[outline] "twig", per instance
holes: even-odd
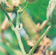
[[[30,0],[27,0],[27,2],[24,8],[23,7],[23,12],[25,10],[29,3],[28,1]]]
[[[2,10],[2,12],[3,10],[6,15],[9,21],[11,28],[14,28],[14,26],[8,14],[5,10],[1,4],[0,5]]]
[[[24,8],[22,10],[20,6],[20,8],[17,12],[17,22],[16,25],[18,29],[19,26],[18,21],[19,23],[20,14],[25,10],[28,5],[29,1],[28,3],[28,0],[27,1],[27,2]]]
[[[24,55],[26,55],[26,53],[23,46],[20,35],[17,29],[13,28],[15,29],[13,29],[17,37],[20,48],[23,54]]]
[[[30,50],[29,55],[33,55],[32,54],[35,50],[41,41],[45,36],[51,28],[51,26],[49,26],[40,38],[32,49]]]
[[[17,11],[17,19],[16,24],[16,28],[13,29],[16,34],[18,41],[20,48],[23,54],[24,55],[26,55],[26,53],[23,46],[20,35],[18,31],[19,28],[20,30],[19,25],[19,21],[22,10],[23,9],[21,9]],[[21,28],[22,28],[22,27],[21,26]]]
[[[6,11],[5,10],[2,6],[1,4],[1,7],[4,12],[8,18],[10,25],[12,29],[15,33],[17,37],[19,45],[23,55],[26,55],[26,53],[23,46],[20,35],[17,28],[19,27],[19,26],[18,22],[19,24],[20,13],[23,11],[21,10],[18,12],[17,10],[17,20],[16,27],[15,29],[13,24],[14,23],[12,23],[10,18]],[[26,5],[23,9],[24,11],[27,6],[27,3]],[[27,0],[27,1],[28,1],[29,0]]]

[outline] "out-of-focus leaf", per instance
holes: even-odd
[[[6,45],[1,42],[0,45],[1,46],[10,54],[14,54],[14,52]]]
[[[10,30],[12,29],[8,29],[4,31],[4,36],[5,38],[10,44],[11,45],[15,48],[19,47],[18,46],[18,43],[17,38],[14,32],[15,31]]]
[[[49,39],[50,37],[51,41],[56,35],[56,27],[53,26],[46,35],[48,36]],[[41,34],[43,34],[47,28],[47,25],[46,28],[45,27]]]
[[[5,18],[5,15],[3,11],[1,9],[0,12],[0,32],[1,30],[1,25],[3,22]]]
[[[9,42],[11,46],[15,48],[18,48],[21,49],[17,46],[19,46],[18,43],[16,35],[17,34],[13,33],[15,32],[10,29],[8,29],[4,31],[4,35],[5,39]],[[24,37],[21,37],[22,41],[22,42],[27,53],[29,52],[30,46],[28,46],[26,41],[25,41]]]
[[[0,50],[0,55],[8,55],[6,54],[1,51]]]
[[[41,21],[46,20],[46,12],[49,1],[50,0],[36,0],[36,1],[28,5],[28,7],[27,7],[30,12],[33,16],[34,18],[33,19],[35,22],[36,24],[39,19]]]
[[[21,3],[23,4],[27,1],[25,0],[19,0],[20,2]]]
[[[0,8],[1,10],[5,9],[6,7],[5,1],[4,1],[0,3]],[[2,8],[3,6],[3,9]]]
[[[24,37],[21,37],[24,48],[27,53],[29,52],[30,48],[30,46],[28,46],[26,41],[25,41]]]
[[[47,34],[48,37],[52,40],[56,35],[56,28],[54,27],[52,27]]]
[[[51,51],[55,51],[54,50],[56,51],[56,38],[55,36],[52,40],[52,44]]]
[[[0,25],[1,25],[5,18],[5,15],[3,11],[1,9],[0,12]]]
[[[29,3],[31,3],[35,1],[36,0],[29,0]]]

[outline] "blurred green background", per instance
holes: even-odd
[[[29,4],[26,9],[28,13],[31,17],[33,21],[35,24],[40,23],[41,23],[45,20],[47,19],[46,16],[47,8],[49,1],[50,0],[35,0],[34,2],[30,3]],[[9,29],[5,30],[3,34],[4,34],[4,36],[5,40],[12,46],[9,47],[5,44],[1,42],[1,33],[0,36],[0,46],[1,46],[9,53],[13,55],[15,55],[13,51],[10,49],[15,49],[19,50],[21,49],[17,46],[19,46],[17,40],[15,33],[10,29],[12,28],[7,28]],[[28,35],[27,34],[24,29],[24,27],[20,32],[21,38],[25,49],[27,53],[29,52],[30,48],[30,46],[28,46],[26,40],[24,39],[24,35]],[[52,40],[54,39],[55,36],[56,38],[56,27],[52,27],[51,29],[47,34],[47,35],[53,42],[51,43],[55,42],[56,42],[56,41]],[[0,10],[0,27],[5,18],[4,12]],[[56,46],[55,48],[56,44],[55,46],[56,43],[52,44],[52,46],[54,47],[52,48],[56,50]],[[42,30],[41,34],[45,31],[49,24],[43,29],[43,32]],[[7,55],[5,54],[4,53],[0,51],[0,55]],[[14,21],[14,23],[15,23],[15,22]],[[55,38],[55,40],[56,40],[56,39]]]

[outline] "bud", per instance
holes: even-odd
[[[52,25],[56,25],[56,0],[50,0],[47,10],[47,18],[51,23]]]

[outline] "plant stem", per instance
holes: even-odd
[[[18,30],[16,29],[15,31],[18,41],[20,48],[23,54],[24,55],[26,55],[26,53],[23,46],[20,35],[18,32]],[[27,1],[27,3],[25,7],[21,10],[21,9],[17,11],[17,17],[16,28],[20,28],[19,27],[19,19],[22,12],[24,11],[28,4],[28,0]],[[19,11],[19,12],[18,13],[18,11]]]
[[[19,28],[19,23],[20,15],[17,11],[17,18],[16,23],[16,27]]]
[[[16,34],[18,41],[20,48],[23,54],[24,55],[26,55],[26,53],[23,46],[20,35],[17,29],[14,30],[16,31],[14,31]],[[19,27],[19,23],[20,13],[17,13],[17,17],[16,28],[20,28]]]
[[[23,54],[24,55],[26,55],[26,53],[23,46],[20,35],[17,29],[14,30],[16,31],[14,31],[16,34],[18,41],[20,48]],[[17,17],[16,28],[20,28],[19,27],[19,23],[20,13],[17,12]]]
[[[24,8],[22,9],[18,12],[17,13],[17,21],[16,26],[18,29],[19,26],[18,21],[19,23],[20,14],[25,10],[28,5],[28,0],[27,1],[27,2]]]
[[[14,29],[14,31],[16,34],[18,41],[20,48],[23,54],[24,55],[26,55],[26,53],[23,46],[20,35],[17,29]]]
[[[26,53],[23,46],[20,35],[18,32],[18,30],[16,29],[15,31],[18,41],[20,48],[23,54],[24,55],[26,55]],[[19,9],[17,12],[17,17],[16,28],[20,28],[19,27],[19,22],[20,16],[23,11],[27,6],[26,5],[24,9]]]
[[[4,11],[4,12],[8,18],[10,25],[13,30],[15,32],[18,40],[18,43],[19,43],[20,48],[23,54],[23,55],[26,55],[26,53],[23,46],[20,36],[17,29],[14,28],[14,26],[8,14],[4,9],[2,6],[2,5],[0,5],[2,9],[2,11]],[[20,25],[18,23],[19,22],[19,18],[17,17],[18,18],[17,25]],[[17,15],[18,16],[18,15]],[[14,28],[14,29],[13,28]]]
[[[23,12],[25,10],[28,5],[29,1],[28,3],[29,0],[27,0],[27,2],[24,8],[23,7]]]
[[[11,27],[12,29],[14,26],[8,14],[5,10],[1,4],[0,5],[3,12],[4,10],[4,12],[8,19]]]
[[[51,28],[51,26],[49,26],[40,38],[32,49],[30,50],[29,55],[33,55],[32,54],[35,50],[41,41],[45,36]]]

